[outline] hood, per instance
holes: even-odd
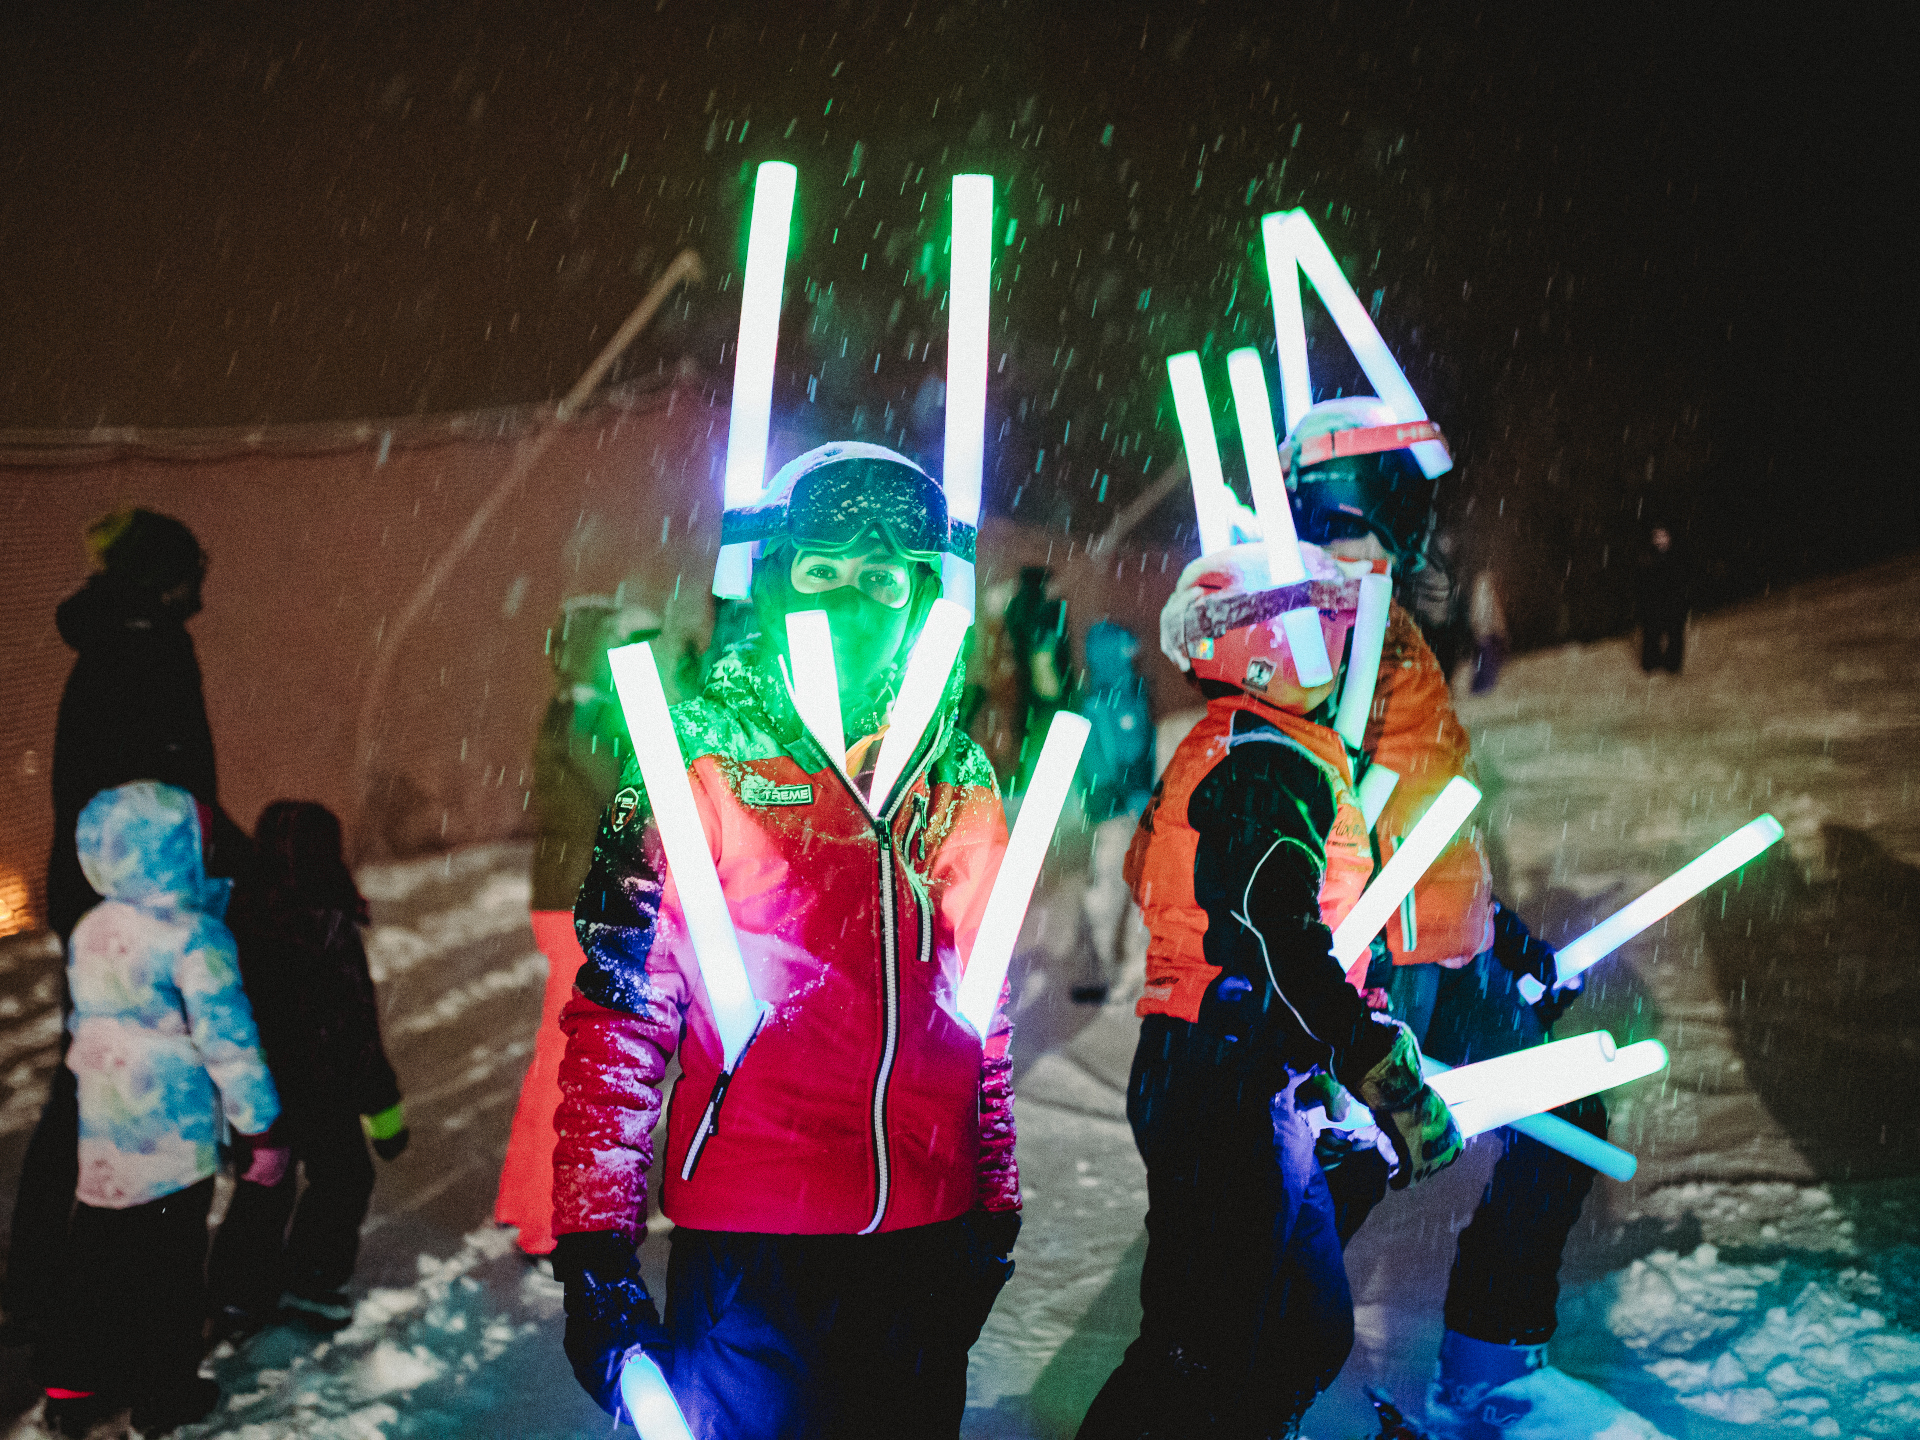
[[[188,791],[153,781],[137,781],[97,793],[81,811],[76,830],[76,845],[82,872],[93,889],[106,898],[150,909],[201,911],[219,917],[225,912],[231,882],[209,879],[204,872],[202,833],[197,801]]]
[[[1090,627],[1085,637],[1084,654],[1090,682],[1094,688],[1109,688],[1127,685],[1135,676],[1133,661],[1138,649],[1138,642],[1131,632],[1108,621],[1098,621]]]
[[[156,594],[105,571],[91,576],[85,585],[56,608],[56,625],[64,642],[77,653],[123,641],[130,637],[164,631],[185,635],[179,616],[169,613]]]

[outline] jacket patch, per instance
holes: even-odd
[[[622,832],[638,809],[640,800],[640,791],[635,787],[626,787],[617,792],[610,803],[609,819],[612,830],[616,833]]]
[[[743,777],[739,791],[739,797],[743,803],[762,807],[810,805],[813,801],[813,788],[810,783],[776,784],[749,770]]]

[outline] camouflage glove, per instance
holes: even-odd
[[[1386,1022],[1397,1032],[1388,1054],[1368,1071],[1356,1090],[1357,1097],[1371,1109],[1379,1128],[1394,1147],[1398,1162],[1392,1174],[1391,1186],[1398,1190],[1437,1174],[1460,1156],[1465,1144],[1444,1102],[1426,1083],[1422,1075],[1420,1050],[1411,1030],[1404,1023]]]

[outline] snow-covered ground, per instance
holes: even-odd
[[[1905,1101],[1919,1079],[1920,825],[1911,761],[1920,712],[1920,563],[1904,562],[1755,603],[1698,623],[1684,677],[1641,677],[1624,642],[1570,648],[1515,661],[1494,694],[1464,702],[1486,785],[1500,891],[1553,939],[1574,934],[1763,808],[1787,822],[1790,847],[1692,904],[1604,966],[1562,1030],[1604,1025],[1622,1039],[1657,1034],[1673,1051],[1673,1071],[1616,1096],[1614,1137],[1642,1158],[1634,1183],[1599,1181],[1570,1249],[1555,1360],[1685,1440],[1777,1435],[1920,1436],[1920,1132]],[[604,1436],[607,1423],[575,1388],[559,1350],[559,1293],[489,1221],[493,1190],[544,974],[527,927],[526,849],[505,844],[365,871],[377,923],[371,939],[390,1047],[407,1089],[415,1146],[382,1172],[361,1261],[362,1302],[353,1327],[326,1341],[279,1329],[213,1361],[230,1399],[193,1437]],[[1018,997],[1021,1158],[1028,1199],[1018,1270],[973,1354],[968,1436],[1068,1437],[1136,1325],[1144,1180],[1120,1107],[1134,1026],[1125,1006],[1074,1007],[1065,994],[1088,970],[1075,875],[1057,872],[1037,901]],[[1349,1252],[1360,1338],[1351,1364],[1307,1422],[1317,1440],[1374,1435],[1361,1385],[1382,1384],[1417,1412],[1452,1249],[1494,1158],[1490,1136],[1437,1181],[1384,1203]],[[54,1053],[53,956],[15,942],[0,955],[0,1206],[5,1206]],[[15,1437],[36,1436],[23,1355],[0,1356],[0,1399]],[[667,1247],[643,1251],[658,1279]]]

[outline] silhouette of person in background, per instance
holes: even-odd
[[[1678,676],[1682,668],[1688,607],[1686,573],[1667,527],[1657,525],[1650,531],[1648,552],[1641,565],[1637,585],[1637,606],[1642,632],[1641,667],[1646,674],[1661,669]]]

